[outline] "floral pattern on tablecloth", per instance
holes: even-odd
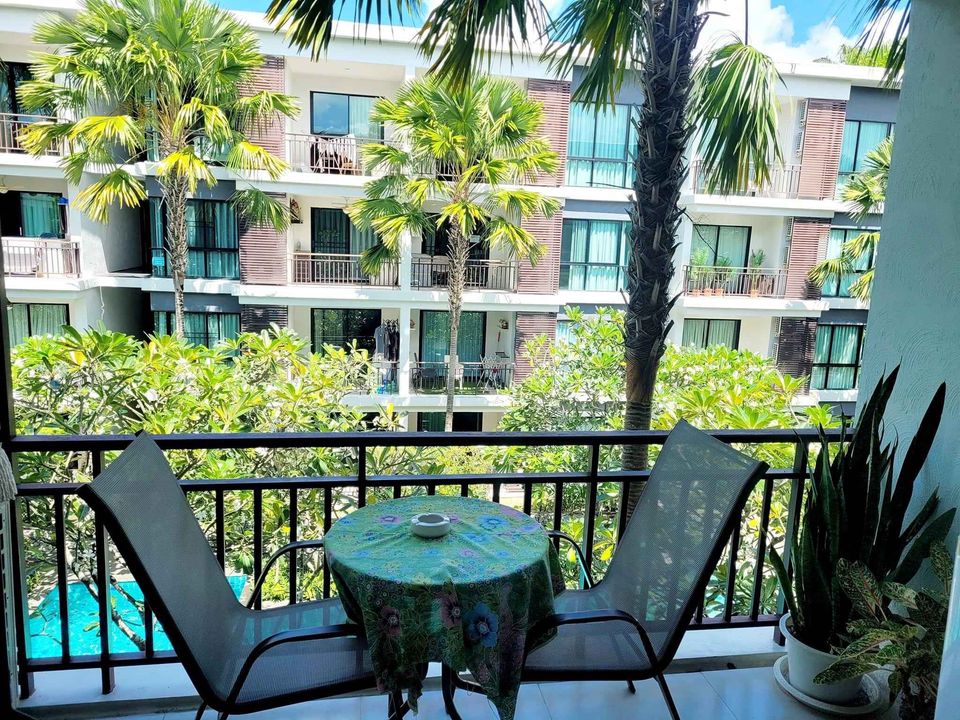
[[[441,662],[456,670],[469,670],[499,711],[502,720],[512,720],[515,710],[527,633],[533,625],[554,612],[554,594],[564,590],[558,558],[542,527],[527,515],[509,507],[474,498],[431,496],[384,501],[357,511],[339,520],[325,537],[326,556],[348,615],[365,629],[380,690],[408,689],[412,707],[416,708],[426,662]],[[452,518],[451,532],[441,539],[425,539],[412,535],[410,517],[425,512],[440,512]]]

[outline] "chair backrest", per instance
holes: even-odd
[[[211,679],[221,674],[230,658],[229,647],[246,612],[234,595],[162,451],[148,435],[142,434],[91,483],[81,488],[80,495],[100,517],[183,663],[200,691],[213,689]]]
[[[670,662],[695,607],[751,492],[767,468],[766,464],[751,458],[681,421],[667,438],[601,585],[604,592],[618,608],[625,610],[644,622],[659,660]]]

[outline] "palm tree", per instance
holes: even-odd
[[[552,214],[559,208],[558,202],[533,191],[505,185],[529,182],[536,173],[551,173],[557,168],[557,156],[538,134],[542,119],[542,105],[529,99],[523,89],[506,80],[477,77],[456,92],[432,77],[405,84],[394,100],[377,100],[370,119],[392,125],[400,143],[366,146],[364,156],[370,171],[381,175],[365,184],[365,197],[352,204],[347,212],[360,229],[374,228],[380,241],[363,254],[364,269],[375,273],[384,260],[398,256],[405,238],[442,227],[448,233],[449,279],[449,364],[446,375],[446,431],[452,430],[455,376],[458,365],[458,339],[467,260],[475,235],[481,235],[480,241],[536,264],[545,249],[519,222],[526,216]]]
[[[21,99],[29,109],[53,109],[59,120],[33,123],[24,133],[23,146],[38,156],[57,142],[69,148],[61,162],[67,181],[79,185],[86,172],[97,178],[81,190],[76,199],[77,207],[99,222],[106,222],[111,206],[137,207],[147,198],[144,182],[129,166],[142,159],[153,160],[166,214],[166,247],[175,296],[176,335],[184,336],[183,290],[188,256],[187,202],[200,185],[215,186],[214,164],[244,174],[259,170],[276,179],[286,168],[286,163],[249,139],[248,130],[282,115],[291,116],[297,111],[294,98],[274,91],[245,92],[263,60],[255,34],[233,15],[203,0],[88,0],[76,16],[51,15],[35,26],[35,42],[58,50],[38,53],[32,69],[34,79],[21,87]],[[253,186],[238,190],[231,200],[239,214],[253,224],[270,224],[281,232],[289,221],[286,206]]]
[[[893,148],[893,138],[888,137],[866,155],[864,168],[851,176],[842,193],[842,198],[851,204],[851,213],[857,221],[861,221],[869,215],[881,213],[885,199]],[[880,233],[876,231],[864,231],[844,244],[839,257],[822,260],[809,272],[809,279],[820,286],[832,279],[838,279],[857,271],[858,266],[864,258],[874,257],[879,243]],[[869,300],[875,271],[871,268],[862,272],[857,280],[849,287],[852,296],[864,301]]]

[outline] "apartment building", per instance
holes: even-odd
[[[371,104],[426,71],[408,27],[372,29],[377,41],[359,42],[354,27],[341,26],[327,56],[318,63],[291,51],[258,14],[239,13],[259,34],[267,58],[257,84],[296,95],[302,108],[299,117],[258,130],[260,143],[289,162],[290,170],[277,180],[256,180],[259,186],[288,202],[294,219],[286,234],[242,224],[226,202],[242,179],[221,171],[217,186],[199,191],[191,202],[187,335],[204,343],[278,323],[308,338],[313,348],[354,341],[375,354],[379,375],[372,386],[351,396],[352,403],[371,409],[388,404],[407,414],[410,429],[441,429],[448,361],[446,240],[442,229],[405,242],[399,259],[372,275],[361,270],[359,256],[375,238],[353,227],[343,209],[362,194],[366,176],[360,157],[364,144],[394,142],[391,129],[370,121]],[[879,226],[879,217],[857,224],[846,213],[836,189],[893,126],[897,93],[880,88],[880,71],[825,64],[783,66],[780,133],[786,163],[769,185],[732,198],[707,194],[692,156],[675,290],[679,293],[672,341],[691,345],[724,344],[770,355],[787,372],[811,376],[810,402],[847,403],[854,399],[867,306],[849,298],[850,277],[820,289],[807,282],[807,271],[862,226]],[[531,371],[520,352],[526,340],[541,333],[562,337],[569,327],[567,309],[622,305],[630,176],[631,112],[643,100],[639,89],[625,84],[615,109],[600,114],[570,99],[580,76],[557,80],[533,57],[495,61],[492,72],[513,78],[546,107],[544,133],[563,160],[556,175],[537,178],[537,189],[562,201],[561,213],[527,222],[548,251],[536,269],[477,244],[469,262],[456,377],[456,429],[493,429],[510,401],[504,390]],[[116,209],[105,227],[87,218],[71,204],[79,189],[65,182],[56,152],[42,159],[26,156],[17,143],[18,130],[36,119],[19,113],[15,89],[28,76],[32,25],[51,5],[0,2],[0,19],[7,30],[0,46],[7,70],[0,87],[0,223],[15,339],[56,330],[64,321],[80,327],[100,324],[131,333],[166,331],[172,326],[173,296],[163,251],[163,215],[150,163],[138,163],[150,197],[141,209]],[[74,12],[74,3],[58,0],[60,12]]]

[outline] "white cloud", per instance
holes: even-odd
[[[829,17],[809,29],[807,37],[798,39],[793,21],[787,9],[771,0],[748,0],[749,10],[749,43],[765,52],[777,61],[788,62],[810,61],[825,57],[836,61],[841,44],[850,44],[856,41],[856,37],[846,35],[838,26],[834,18]],[[710,16],[701,34],[700,46],[705,48],[723,40],[733,33],[742,38],[744,34],[746,9],[743,0],[710,0],[707,4],[707,10],[718,14]]]

